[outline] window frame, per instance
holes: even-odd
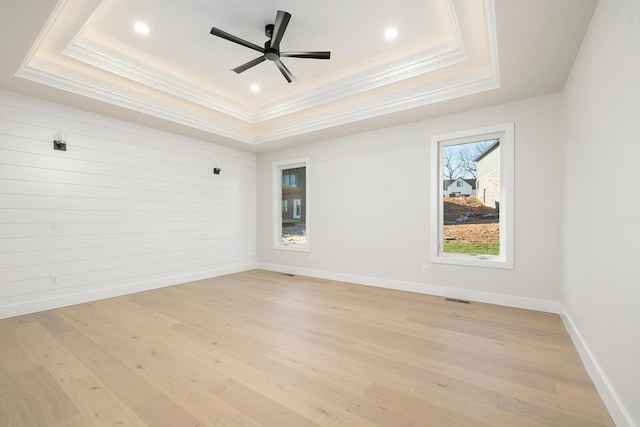
[[[274,232],[273,249],[302,252],[310,252],[311,248],[310,244],[311,240],[310,223],[311,212],[310,193],[310,158],[300,158],[290,160],[273,162],[273,202]],[[282,240],[282,200],[283,170],[298,168],[305,167],[305,186],[304,190],[305,198],[304,202],[305,212],[305,229],[306,243],[303,245],[285,244]]]
[[[515,127],[514,122],[431,136],[431,231],[430,258],[432,263],[472,266],[507,269],[514,269],[514,163]],[[491,139],[500,137],[500,255],[496,256],[488,255],[480,255],[443,252],[444,237],[443,232],[443,208],[444,202],[442,147]]]

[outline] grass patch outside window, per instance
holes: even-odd
[[[498,256],[500,253],[499,242],[460,242],[444,241],[444,253],[480,254],[485,255],[493,255]]]

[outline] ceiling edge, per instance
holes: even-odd
[[[309,121],[296,125],[270,132],[265,132],[254,137],[254,144],[258,145],[264,143],[345,124],[377,117],[456,98],[499,88],[500,84],[495,75],[491,75],[484,78],[453,85],[447,87],[381,103],[371,101],[369,106],[360,106],[351,108],[347,111],[329,115],[317,120]]]
[[[369,72],[362,73],[342,80],[334,84],[316,89],[302,99],[297,99],[287,102],[280,102],[275,106],[264,110],[254,115],[254,123],[259,123],[327,103],[336,101],[394,83],[467,60],[467,56],[457,47],[460,43],[451,43],[441,53],[429,55],[409,62],[396,63],[392,66],[387,66],[373,73]]]
[[[128,64],[77,44],[72,44],[63,51],[65,55],[76,60],[125,78],[132,81],[172,95],[249,123],[254,121],[253,116],[245,110],[225,100],[220,100],[221,96],[216,94],[215,98],[211,96],[206,96],[206,91],[202,91],[202,88],[190,88],[185,84],[174,84],[167,79],[156,77],[162,70],[154,70],[154,74],[147,72],[140,68]]]
[[[175,109],[163,108],[156,103],[143,102],[139,100],[111,93],[97,87],[48,73],[35,68],[22,66],[15,75],[29,80],[100,101],[115,105],[188,126],[242,142],[250,144],[254,144],[254,139],[251,134],[233,130],[225,126],[214,125],[211,120],[200,120],[191,115],[177,113]]]

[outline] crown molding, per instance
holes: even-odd
[[[161,70],[155,69],[153,74],[131,64],[135,60],[128,58],[129,63],[100,52],[102,47],[93,47],[83,46],[77,41],[69,45],[62,53],[66,56],[145,86],[167,93],[251,124],[259,123],[339,100],[420,75],[467,60],[461,37],[437,47],[424,50],[388,64],[347,77],[338,81],[278,102],[254,114],[226,100],[219,95],[200,88],[189,88],[188,83],[176,84],[164,77],[157,77],[164,74]],[[455,16],[451,16],[452,27],[459,28]],[[455,32],[459,36],[459,29]]]
[[[324,104],[336,101],[394,83],[467,60],[461,40],[458,40],[437,48],[423,51],[390,65],[386,65],[375,70],[361,73],[306,93],[304,97],[296,96],[285,102],[281,102],[254,115],[243,109],[223,100],[219,96],[205,91],[206,96],[184,86],[178,85],[129,64],[75,43],[69,46],[63,51],[64,55],[135,82],[186,100],[251,124],[270,120]],[[159,70],[155,71],[159,74],[163,73]]]
[[[144,70],[140,67],[131,65],[135,60],[127,58],[130,63],[122,61],[101,53],[95,49],[87,48],[75,42],[64,49],[63,54],[76,60],[125,78],[136,83],[167,93],[243,121],[249,123],[253,122],[253,116],[244,109],[214,93],[201,87],[194,87],[183,81],[179,84],[175,84],[165,77],[158,77],[165,74],[162,70],[154,69],[153,74]]]
[[[442,48],[436,50],[444,50],[435,54],[432,49],[412,56],[410,60],[404,59],[393,64],[384,66],[372,71],[363,72],[329,85],[321,87],[306,93],[304,97],[297,97],[282,101],[255,114],[253,123],[260,123],[327,103],[334,102],[355,95],[367,92],[374,89],[427,73],[431,71],[461,62],[467,59],[463,50],[458,48],[459,42],[453,42]]]
[[[498,88],[501,86],[497,76],[491,74],[487,77],[485,72],[485,77],[450,85],[446,87],[417,94],[382,102],[378,99],[369,101],[363,105],[353,105],[346,111],[337,111],[324,117],[273,131],[262,133],[254,137],[254,144],[260,144],[340,125],[373,118],[456,98]]]
[[[254,139],[249,131],[245,133],[232,130],[225,126],[216,125],[210,120],[200,120],[190,115],[179,113],[177,109],[171,109],[164,108],[155,103],[146,102],[114,93],[88,84],[29,66],[22,66],[15,75],[29,80],[83,96],[114,105],[143,113],[225,137],[249,144],[254,144]]]
[[[497,35],[497,27],[495,19],[495,7],[494,0],[484,0],[485,22],[485,26],[487,37],[487,41],[489,53],[489,58],[492,74],[497,81],[500,81],[498,48]]]
[[[227,127],[216,125],[211,121],[199,120],[190,115],[182,114],[173,109],[162,108],[157,104],[147,103],[133,98],[115,94],[93,86],[46,72],[26,65],[17,71],[16,76],[109,103],[219,135],[252,145],[256,145],[344,124],[373,118],[480,92],[500,88],[499,78],[491,71],[489,77],[474,76],[470,79],[438,89],[382,102],[377,98],[358,105],[352,105],[346,110],[335,110],[321,118],[292,125],[275,131],[255,134],[232,131]]]

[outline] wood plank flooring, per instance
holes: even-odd
[[[557,315],[478,303],[468,305],[424,295],[256,270],[157,290],[8,319],[0,320],[0,426],[238,426],[614,426]]]

